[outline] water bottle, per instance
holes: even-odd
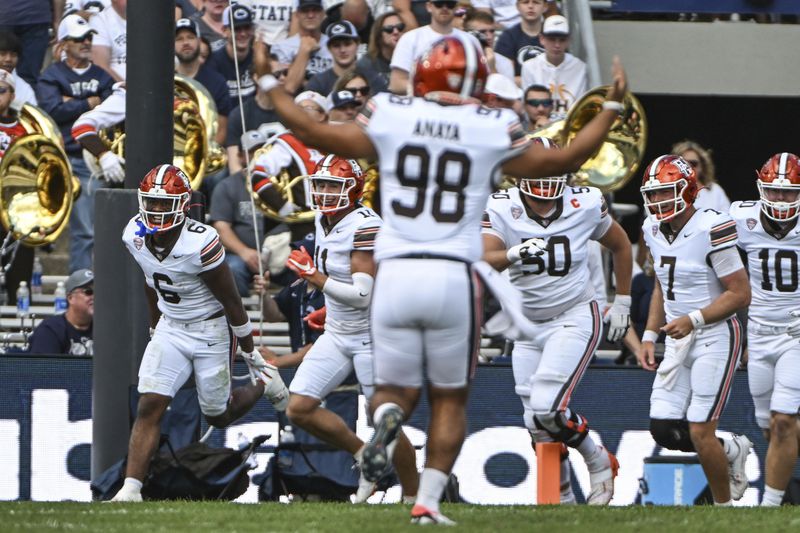
[[[277,461],[279,468],[290,468],[293,463],[293,451],[283,448],[284,446],[293,444],[295,441],[295,437],[293,433],[293,429],[291,425],[286,425],[280,435],[279,444],[279,452]]]
[[[8,297],[6,289],[6,275],[5,270],[0,266],[0,305],[8,305]]]
[[[39,257],[35,257],[33,265],[32,275],[31,282],[31,295],[37,296],[42,294],[42,284],[43,268],[41,260]]]
[[[25,281],[21,281],[18,289],[16,293],[17,317],[23,318],[24,317],[28,317],[30,313],[30,294],[27,283]]]
[[[66,291],[65,286],[63,281],[58,281],[54,296],[54,314],[60,314],[65,312],[67,308],[67,302]]]

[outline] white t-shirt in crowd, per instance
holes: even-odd
[[[271,45],[287,38],[293,12],[297,10],[298,0],[237,0],[237,2],[246,6],[253,11],[257,36],[263,41]]]
[[[455,34],[462,34],[473,41],[480,48],[478,40],[470,34],[454,27],[451,34],[441,34],[433,30],[429,24],[409,31],[402,36],[399,40],[394,51],[391,62],[391,68],[396,68],[409,73],[413,70],[414,63],[436,41],[448,35]]]
[[[12,104],[12,108],[19,110],[25,104],[38,105],[34,90],[24,79],[20,77],[15,69],[12,73],[15,81],[15,98]]]
[[[333,60],[327,45],[328,37],[323,34],[320,39],[319,45],[319,49],[310,56],[306,69],[306,72],[310,75],[317,74],[332,67]],[[271,52],[277,56],[279,62],[288,64],[292,63],[298,53],[300,44],[300,37],[298,33],[293,36],[278,42],[271,48]]]
[[[516,0],[472,0],[472,6],[475,8],[481,8],[490,9],[494,17],[495,21],[505,28],[509,27],[520,22],[520,16],[516,4]]]
[[[97,33],[94,37],[93,46],[104,46],[111,48],[110,68],[119,75],[122,79],[126,79],[127,47],[127,21],[118,14],[113,8],[109,8],[92,17],[90,21],[90,25]]]
[[[560,65],[556,66],[547,61],[546,54],[543,53],[523,63],[521,70],[522,87],[528,87],[533,84],[538,84],[549,87],[554,101],[554,114],[566,113],[570,108],[587,90],[587,80],[586,63],[569,53],[565,53],[565,59]]]
[[[713,183],[700,189],[694,203],[695,209],[713,209],[726,214],[730,211],[731,202],[724,190],[718,183]]]

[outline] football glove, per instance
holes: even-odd
[[[125,172],[123,166],[124,160],[112,152],[106,150],[100,157],[98,161],[102,169],[105,179],[110,182],[117,183],[122,183],[125,178]]]
[[[507,250],[506,256],[511,263],[515,263],[521,260],[528,259],[535,256],[542,256],[546,251],[547,244],[545,240],[540,238],[531,238],[518,245],[514,246]]]
[[[276,368],[265,361],[258,350],[256,348],[251,352],[242,352],[242,357],[245,361],[247,365],[252,385],[260,381],[265,383],[266,379],[261,376],[265,374],[269,375],[270,371]]]
[[[290,254],[286,262],[286,266],[302,278],[308,278],[317,272],[317,270],[310,255],[306,250],[305,247],[301,247],[300,250],[293,250]]]
[[[612,305],[606,314],[606,320],[608,324],[607,340],[610,342],[616,342],[624,337],[629,326],[630,322],[630,317],[631,295],[625,295],[617,294]]]
[[[308,325],[310,329],[317,331],[323,331],[325,326],[326,314],[326,307],[324,306],[310,313],[303,319]]]
[[[800,337],[800,310],[796,310],[791,312],[789,315],[796,319],[788,324],[786,333],[792,337],[796,338]]]

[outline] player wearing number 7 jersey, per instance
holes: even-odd
[[[761,201],[734,202],[729,213],[737,225],[740,247],[747,255],[753,299],[749,309],[748,332],[748,380],[755,407],[755,418],[769,442],[766,463],[765,489],[762,506],[780,506],[798,456],[798,411],[800,407],[800,346],[797,339],[800,334],[800,320],[790,314],[800,308],[798,297],[798,255],[800,251],[800,230],[797,225],[800,208],[800,161],[796,155],[784,152],[772,156],[763,166],[758,175],[757,184]]]
[[[232,274],[224,260],[225,254],[216,231],[211,227],[187,218],[191,189],[188,178],[183,171],[173,165],[158,165],[144,177],[138,189],[139,213],[130,220],[123,232],[123,242],[144,273],[150,314],[151,336],[140,365],[138,390],[140,394],[135,422],[131,433],[124,485],[114,497],[113,501],[142,501],[141,488],[160,438],[160,422],[175,394],[193,374],[201,410],[209,424],[216,427],[226,426],[246,413],[262,395],[267,396],[278,410],[284,410],[289,399],[289,393],[275,367],[265,363],[253,344],[252,328],[235,286]],[[241,342],[245,359],[251,371],[252,383],[231,390],[231,364],[236,353],[237,339]]]
[[[697,453],[709,483],[715,504],[728,506],[732,499],[740,499],[749,484],[743,468],[752,443],[744,436],[736,436],[732,439],[718,439],[715,434],[717,424],[726,403],[741,352],[742,328],[734,313],[749,304],[751,291],[747,275],[736,247],[737,231],[735,222],[727,215],[711,209],[697,211],[693,205],[698,189],[695,171],[682,157],[665,155],[654,160],[647,168],[640,188],[649,217],[643,225],[644,238],[653,258],[657,278],[652,296],[642,350],[637,356],[641,365],[648,370],[655,370],[654,343],[661,330],[667,334],[665,356],[658,367],[651,396],[651,433],[657,443],[665,448]]]
[[[617,295],[610,312],[609,340],[613,342],[623,337],[629,323],[630,287],[632,264],[631,244],[624,230],[611,218],[600,190],[593,187],[566,187],[567,175],[538,179],[520,179],[518,187],[492,194],[487,206],[482,229],[485,260],[497,270],[509,270],[511,283],[521,291],[525,315],[537,324],[537,334],[533,339],[515,341],[512,357],[516,391],[522,401],[524,422],[535,442],[561,442],[563,451],[561,466],[561,503],[575,503],[570,484],[570,472],[565,445],[577,449],[585,459],[590,476],[591,490],[586,499],[590,505],[608,504],[613,496],[614,479],[618,465],[615,457],[591,438],[586,418],[569,408],[570,398],[594,355],[602,333],[602,320],[588,266],[589,240],[598,241],[612,251],[617,285]],[[554,142],[547,138],[534,138],[549,149],[558,149]]]
[[[471,263],[481,258],[480,218],[489,195],[504,174],[533,177],[558,175],[578,168],[598,147],[616,118],[616,110],[626,90],[625,74],[617,61],[607,98],[611,100],[564,151],[545,150],[530,144],[516,115],[510,110],[484,108],[480,103],[488,72],[486,59],[472,41],[453,35],[437,41],[416,63],[412,97],[381,93],[370,100],[354,124],[319,124],[311,122],[269,74],[269,62],[264,47],[255,47],[254,62],[261,89],[269,93],[285,125],[310,146],[345,157],[379,159],[382,227],[376,241],[375,258],[379,263],[371,308],[376,391],[373,401],[375,432],[364,450],[362,468],[367,479],[377,479],[390,465],[393,444],[403,421],[410,415],[418,402],[423,381],[427,378],[431,415],[426,462],[411,519],[416,523],[451,523],[439,511],[439,502],[466,431],[465,405],[479,338],[480,288],[474,279]]]

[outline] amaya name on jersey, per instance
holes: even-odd
[[[589,240],[599,240],[607,233],[612,224],[605,201],[599,189],[592,187],[566,187],[563,196],[557,201],[554,213],[547,217],[540,217],[528,207],[517,187],[492,194],[487,205],[482,224],[482,232],[500,238],[508,249],[533,237],[544,239],[547,243],[547,252],[542,256],[524,260],[508,266],[510,281],[522,292],[525,315],[532,320],[547,320],[581,304],[594,300],[595,289],[590,280],[587,244]]]
[[[381,226],[381,219],[371,208],[360,206],[349,213],[333,226],[327,226],[323,213],[317,213],[315,218],[316,234],[314,257],[314,263],[321,272],[336,281],[352,284],[351,255],[352,251],[374,251],[376,236]],[[357,309],[326,294],[326,331],[345,334],[369,331],[369,308]]]
[[[129,221],[124,230],[122,239],[128,250],[142,269],[147,285],[156,291],[158,298],[158,308],[165,317],[178,322],[193,322],[206,319],[222,310],[222,306],[199,276],[200,274],[214,269],[224,262],[225,252],[216,230],[212,227],[188,218],[180,227],[168,231],[180,231],[180,235],[172,248],[161,250],[155,249],[150,238],[138,236],[140,216],[136,215]]]

